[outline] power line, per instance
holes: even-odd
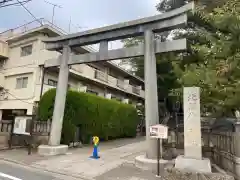
[[[6,93],[10,95],[16,99],[13,100],[18,100],[23,102],[29,104],[33,105],[35,103],[31,103],[23,100],[17,97],[11,93],[1,85],[0,86],[1,87],[2,87],[4,91],[4,93]]]
[[[18,4],[20,3],[18,2],[7,4],[5,3],[10,2],[14,0],[6,0],[1,2],[0,3],[0,8],[11,6],[16,5],[20,5],[22,4]],[[25,4],[33,0],[24,0],[20,2],[23,4]]]
[[[45,0],[45,2],[53,6],[52,17],[52,24],[54,24],[54,20],[55,10],[56,7],[61,8],[63,7],[57,4],[54,4]]]
[[[14,1],[12,0],[4,0],[0,2],[0,4],[3,4],[10,1]]]
[[[21,1],[23,5],[24,5],[29,2],[33,0],[24,0],[26,1]],[[21,4],[15,4],[15,6],[21,6]]]
[[[43,25],[41,21],[34,16],[30,11],[31,10],[29,10],[25,7],[23,3],[18,0],[17,0],[20,5],[31,15],[34,19],[42,25]]]

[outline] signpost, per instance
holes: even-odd
[[[13,122],[12,132],[11,135],[9,145],[10,149],[12,145],[12,139],[14,135],[20,136],[24,136],[27,139],[29,139],[28,150],[28,154],[31,154],[31,142],[32,132],[33,126],[32,128],[33,121],[32,116],[28,115],[23,115],[25,116],[16,116]]]
[[[168,127],[161,124],[157,124],[157,125],[150,126],[150,137],[152,138],[156,138],[157,140],[157,175],[155,176],[160,177],[160,157],[162,160],[162,152],[163,154],[162,147],[162,139],[167,139],[168,137]],[[161,158],[160,156],[161,153]]]
[[[22,135],[26,135],[30,136],[30,127],[29,127],[32,120],[32,118],[28,116],[16,116],[15,118],[13,132],[15,134]]]

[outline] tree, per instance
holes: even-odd
[[[162,1],[158,3],[156,7],[159,12],[165,12],[170,11],[174,9],[178,8],[188,3],[188,1],[184,0],[162,0]]]
[[[198,11],[190,17],[190,21],[188,27],[185,31],[177,31],[175,38],[186,37],[189,41],[191,47],[187,52],[180,55],[181,63],[175,66],[175,72],[178,72],[182,86],[198,86],[202,87],[201,100],[202,107],[210,111],[214,110],[215,115],[219,115],[223,112],[226,114],[231,114],[233,110],[235,110],[239,108],[238,98],[239,94],[239,60],[240,21],[239,17],[240,13],[240,3],[236,0],[226,1],[222,6],[213,8],[212,12],[209,13],[205,8],[196,10]]]
[[[169,111],[173,110],[171,109],[172,107],[171,100],[168,95],[173,88],[177,88],[180,86],[177,82],[177,78],[173,70],[173,66],[171,61],[170,61],[172,54],[170,53],[164,53],[160,55],[159,54],[156,58],[157,66],[157,77],[158,83],[157,81],[158,91],[158,98],[160,102],[168,102],[167,106],[167,110]],[[143,78],[144,78],[144,59],[143,57],[139,57],[137,58],[133,58],[126,60],[128,61],[123,61],[123,63],[129,63],[132,67],[132,73]],[[130,38],[123,41],[125,47],[128,47],[139,44],[139,43],[143,43],[143,39],[142,37],[140,38]]]
[[[167,98],[172,95],[180,95],[179,99],[182,100],[182,87],[187,86],[197,86],[201,87],[201,106],[203,111],[211,112],[215,115],[219,115],[223,112],[226,114],[231,114],[234,110],[239,109],[239,101],[237,97],[239,96],[240,78],[239,66],[240,50],[239,46],[240,36],[240,2],[237,0],[223,0],[215,1],[199,0],[194,14],[189,15],[189,19],[187,27],[174,32],[174,39],[183,38],[188,38],[189,48],[185,53],[168,53],[162,54],[157,57],[158,89],[160,99]],[[178,7],[188,2],[182,1],[173,1],[167,0],[158,5],[157,7],[159,11],[164,12]],[[134,68],[135,73],[142,76],[143,74],[143,60],[139,60],[133,59],[131,62]],[[138,44],[142,42],[141,38],[136,39],[132,38],[125,41],[124,42],[126,46]]]
[[[202,7],[209,12],[213,9],[217,7],[221,6],[229,0],[213,0],[215,1],[207,0],[163,0],[159,2],[156,7],[159,12],[165,12],[173,10],[182,6],[190,2],[194,1],[195,3],[196,4]]]

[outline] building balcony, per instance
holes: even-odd
[[[0,40],[0,60],[3,59],[7,59],[8,57],[8,44],[5,42]]]
[[[141,91],[139,87],[132,86],[132,92],[135,94],[140,95],[140,91]]]
[[[122,88],[120,89],[125,89],[125,82],[123,80],[117,79],[117,87]]]
[[[122,80],[109,75],[101,71],[95,69],[85,64],[82,64],[81,67],[79,65],[78,70],[73,69],[75,68],[70,69],[70,72],[74,75],[80,76],[90,80],[109,87],[114,88],[120,91],[134,95],[139,97],[144,98],[145,95],[144,90],[143,91],[139,85],[139,87],[135,87],[131,85],[130,85],[128,80]]]
[[[97,70],[95,70],[95,78],[102,81],[107,82],[108,82],[108,75],[105,73],[101,71]]]

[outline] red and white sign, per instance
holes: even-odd
[[[167,139],[168,137],[168,127],[161,124],[156,124],[158,125],[150,126],[150,137],[153,138]]]

